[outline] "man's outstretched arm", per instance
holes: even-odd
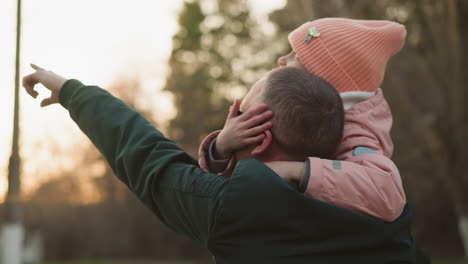
[[[68,110],[72,118],[104,156],[119,179],[123,181],[138,197],[142,202],[160,217],[162,221],[175,230],[205,244],[208,240],[210,227],[218,205],[219,196],[228,180],[209,173],[203,172],[197,165],[197,161],[181,149],[172,141],[166,138],[138,113],[123,102],[101,88],[94,86],[86,86],[76,80],[69,80],[35,66],[36,72],[23,78],[23,85],[29,94],[35,97],[34,84],[41,83],[53,92],[51,97],[44,100],[40,105],[44,106],[58,102]]]

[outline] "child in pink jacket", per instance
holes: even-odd
[[[279,66],[290,66],[302,68],[328,81],[341,95],[345,109],[344,134],[335,156],[335,160],[330,160],[311,157],[304,163],[296,162],[275,162],[268,165],[284,178],[299,181],[299,187],[308,196],[389,222],[395,220],[402,212],[406,199],[398,169],[390,159],[393,151],[393,145],[390,135],[392,120],[391,112],[380,88],[388,60],[402,48],[406,35],[405,26],[389,21],[368,21],[337,18],[327,18],[305,23],[290,34],[288,39],[294,51],[278,60]],[[233,158],[218,160],[220,153],[230,153],[244,146],[237,140],[230,140],[237,131],[228,130],[226,126],[222,131],[216,131],[209,135],[200,146],[200,167],[213,172],[229,176],[236,162]],[[256,135],[249,140],[261,141],[261,137]]]

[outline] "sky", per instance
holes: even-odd
[[[183,1],[179,0],[164,1],[144,0],[43,0],[39,1],[23,0],[21,54],[20,72],[22,76],[32,73],[29,63],[34,63],[46,69],[51,70],[65,77],[78,79],[86,84],[95,84],[105,88],[121,78],[139,78],[145,91],[150,91],[154,96],[156,102],[153,106],[160,123],[172,116],[173,110],[170,94],[159,91],[164,84],[167,68],[167,60],[172,47],[171,37],[178,31],[177,17]],[[20,146],[23,159],[22,189],[28,190],[53,175],[55,170],[71,167],[75,158],[70,154],[70,148],[87,140],[70,118],[65,109],[58,105],[43,108],[39,106],[41,99],[46,98],[49,94],[45,88],[39,87],[40,96],[36,99],[32,99],[21,89],[20,94],[20,121],[21,137]],[[16,0],[1,0],[0,5],[0,202],[4,198],[7,185],[7,175],[8,161],[11,150],[14,84],[16,32]],[[249,0],[252,13],[259,21],[266,21],[268,12],[283,6],[285,0]]]

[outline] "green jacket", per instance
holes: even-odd
[[[167,225],[174,230],[184,234],[204,245],[214,256],[217,263],[378,263],[417,263],[417,251],[409,231],[411,213],[407,205],[400,218],[391,223],[385,223],[309,197],[297,191],[296,185],[286,182],[261,162],[251,159],[239,161],[230,179],[200,170],[196,160],[179,148],[176,143],[166,138],[137,112],[101,88],[93,86],[85,86],[76,80],[68,80],[64,85],[59,96],[60,103],[68,110],[72,118],[106,158],[118,178],[125,183],[132,192]]]

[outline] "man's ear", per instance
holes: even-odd
[[[255,147],[251,152],[251,155],[254,156],[262,154],[271,144],[272,142],[272,134],[270,130],[266,130],[264,133],[265,135],[264,139],[260,142],[260,144]]]

